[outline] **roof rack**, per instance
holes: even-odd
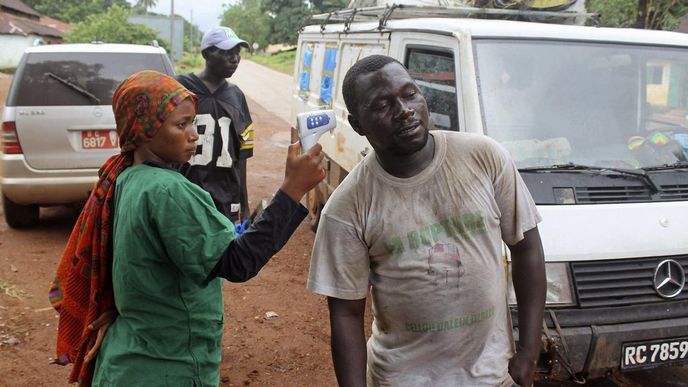
[[[392,5],[351,8],[314,15],[310,18],[317,20],[323,20],[320,30],[324,30],[326,24],[337,22],[344,22],[347,31],[353,21],[379,21],[378,29],[382,29],[390,19],[403,19],[423,17],[452,18],[478,18],[497,19],[512,18],[538,22],[550,22],[554,19],[562,20],[591,19],[594,26],[599,24],[599,15],[594,13],[567,11],[550,11],[515,9],[485,8],[463,6],[435,6],[396,4]]]

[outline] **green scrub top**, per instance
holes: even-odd
[[[117,179],[113,239],[113,257],[112,277],[116,307],[119,315],[107,332],[97,358],[93,386],[217,386],[219,382],[219,370],[223,329],[223,307],[220,278],[206,279],[234,237],[234,227],[224,215],[217,211],[209,194],[174,170],[143,164],[127,168]]]

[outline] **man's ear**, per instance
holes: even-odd
[[[359,120],[354,116],[350,114],[348,114],[348,120],[351,126],[356,132],[357,133],[362,136],[365,136],[365,134],[362,130]]]

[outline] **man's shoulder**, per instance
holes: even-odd
[[[243,91],[239,88],[239,86],[229,81],[225,81],[227,82],[227,92],[237,96],[242,96],[240,97],[244,98],[244,95]]]
[[[226,87],[223,87],[221,92],[215,95],[217,99],[231,106],[241,112],[241,114],[245,116],[249,114],[248,108],[244,94],[238,86],[228,81]]]
[[[367,191],[371,189],[370,180],[370,172],[363,161],[358,163],[337,187],[328,200],[325,207],[324,212],[328,214],[343,214],[341,215],[351,214],[361,200],[361,196]]]
[[[197,94],[203,91],[200,84],[200,79],[192,73],[187,74],[180,74],[175,76],[175,79],[179,82],[185,87],[191,91]]]
[[[474,144],[484,144],[488,145],[496,142],[490,137],[480,133],[464,132],[454,131],[440,130],[434,131],[446,137],[447,141],[452,143],[467,144],[471,145]]]
[[[183,84],[188,83],[193,83],[194,80],[193,73],[190,73],[186,74],[179,74],[175,75],[175,79],[179,82]]]
[[[470,154],[477,153],[486,154],[501,153],[501,145],[491,137],[478,133],[458,132],[452,131],[437,131],[446,138],[447,144],[450,150],[454,151],[459,150],[462,152]]]

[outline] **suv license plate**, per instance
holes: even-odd
[[[110,149],[118,147],[118,137],[115,130],[88,130],[84,131],[81,131],[81,141],[82,149]]]
[[[688,337],[632,343],[625,343],[622,348],[621,369],[651,368],[662,364],[675,363],[679,363],[688,361]]]

